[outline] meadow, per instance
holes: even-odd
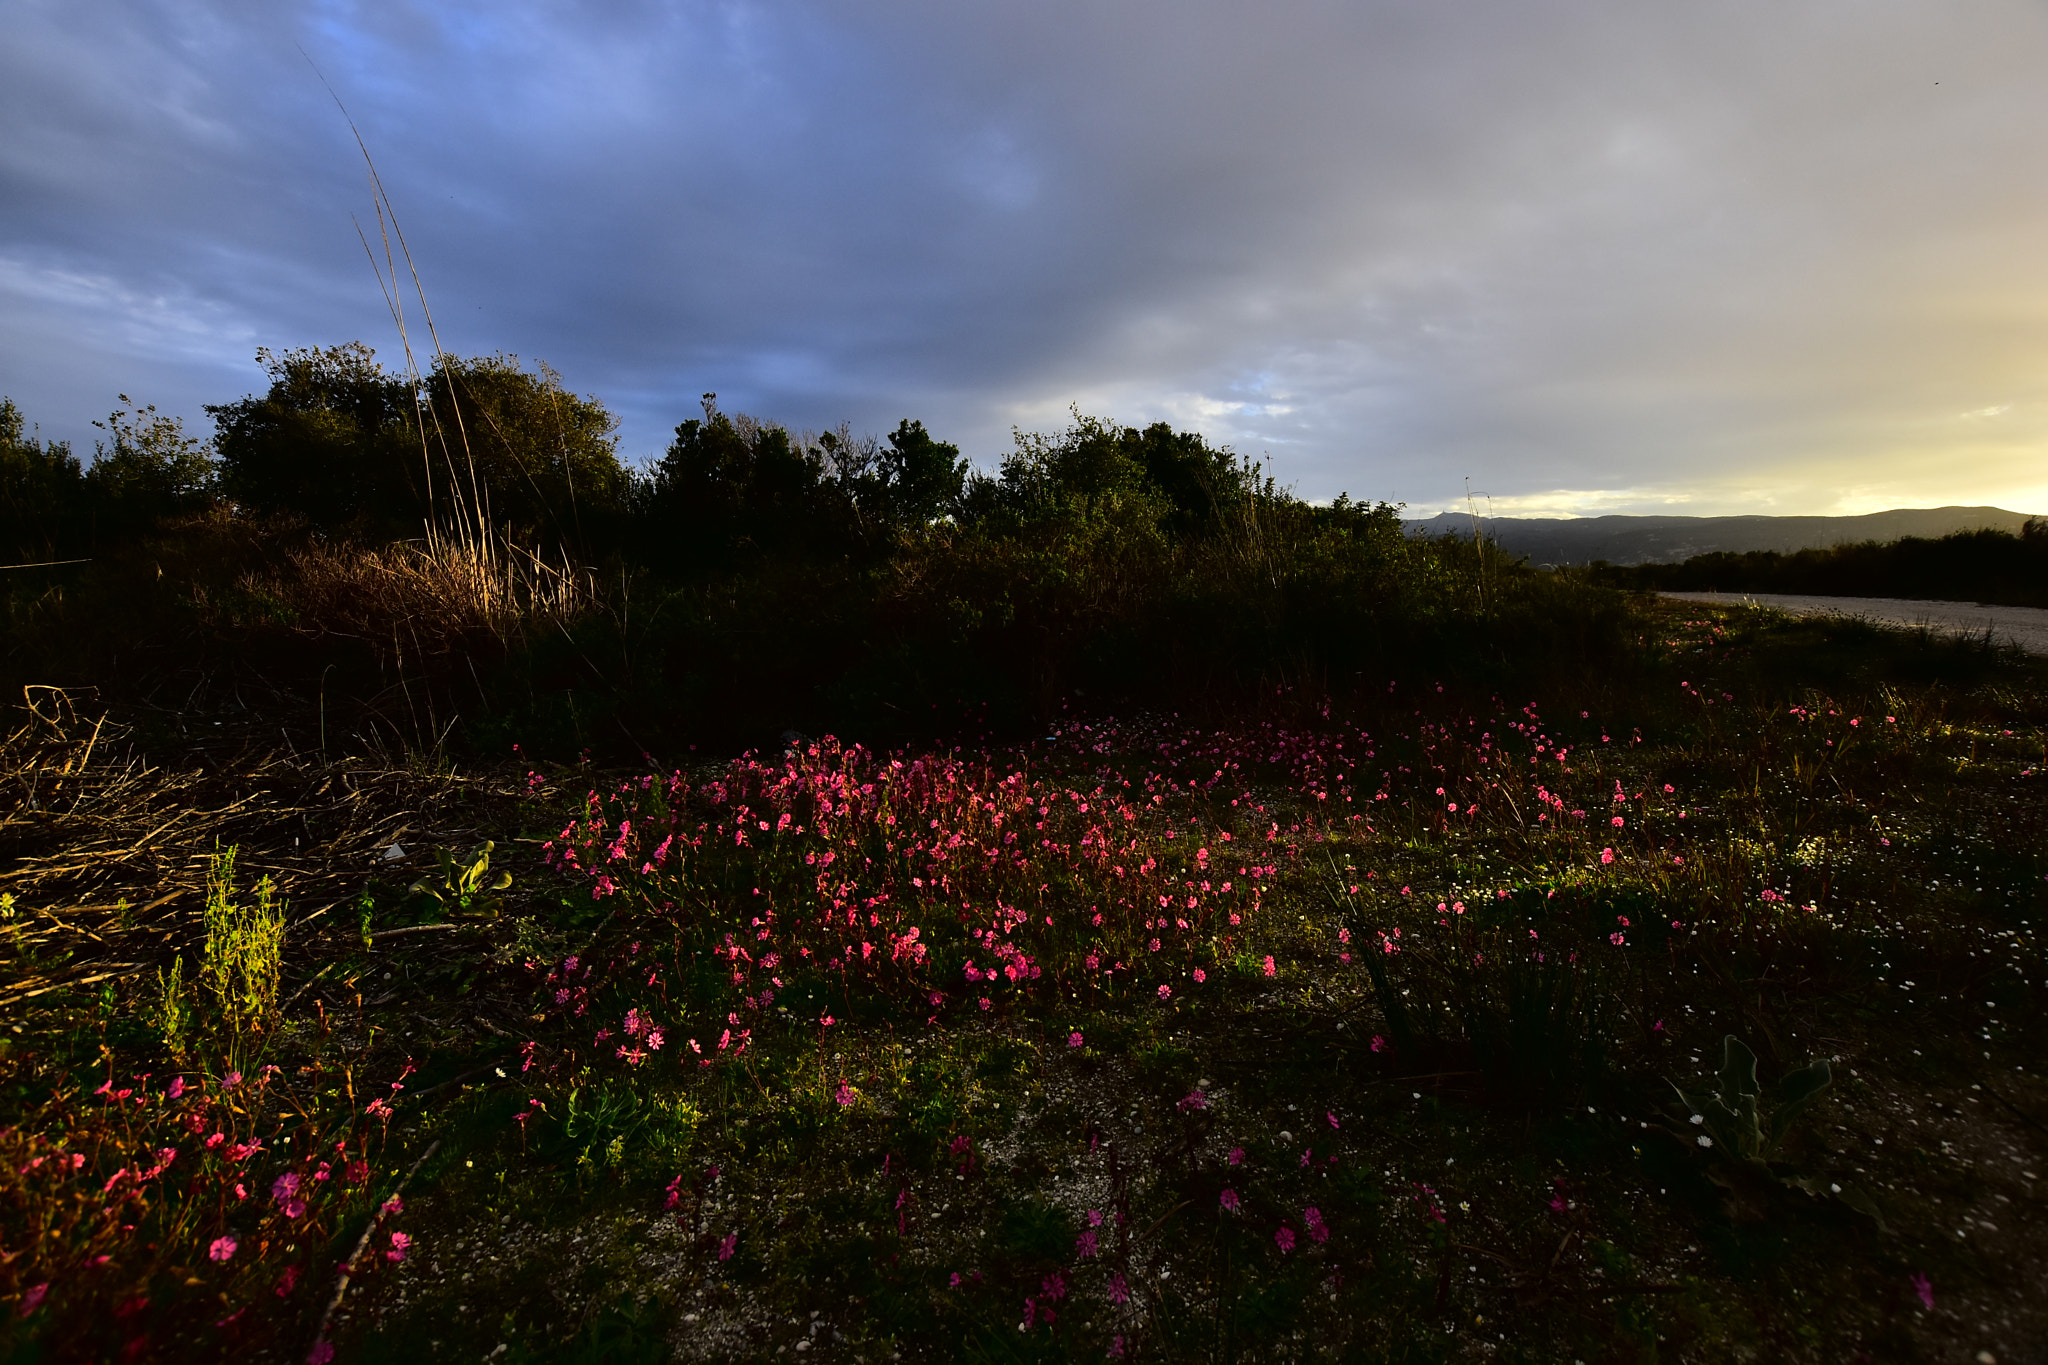
[[[1403,538],[1393,508],[1310,508],[1196,437],[1079,420],[976,481],[917,427],[854,454],[705,409],[655,483],[621,492],[610,547],[480,534],[405,545],[233,500],[166,511],[88,564],[10,577],[11,669],[24,691],[1,755],[0,1347],[9,1359],[399,1360],[2025,1360],[2042,1348],[2042,1017],[2044,665],[1981,643],[1674,604],[1504,562],[1484,544]],[[706,517],[675,551],[645,529],[662,515]]]

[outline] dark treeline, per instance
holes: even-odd
[[[1091,705],[1234,706],[1255,695],[1335,696],[1399,678],[1527,681],[1532,669],[1596,670],[1621,650],[1624,615],[1614,599],[1570,579],[1506,565],[1484,545],[1407,536],[1392,505],[1302,503],[1256,464],[1163,423],[1140,428],[1080,416],[1056,434],[1022,433],[994,471],[979,470],[910,418],[882,437],[802,433],[704,403],[645,468],[619,461],[615,421],[601,402],[507,356],[444,360],[424,377],[391,373],[361,344],[263,354],[269,390],[207,409],[215,431],[202,441],[147,407],[114,414],[90,463],[29,434],[10,403],[0,435],[0,528],[14,563],[89,557],[90,565],[6,574],[9,673],[19,682],[94,683],[161,697],[192,670],[248,671],[286,694],[353,697],[364,715],[410,745],[453,733],[486,751],[727,747],[828,728],[886,742],[969,723],[1010,730],[1038,724],[1077,696]]]
[[[1708,591],[1861,596],[1963,601],[2012,606],[2048,607],[2048,521],[2029,520],[2018,536],[1996,528],[1962,531],[1938,538],[1910,537],[1887,543],[1866,542],[1794,552],[1711,553],[1674,564],[1648,564],[1624,567],[1596,563],[1592,577],[1615,586],[1650,591]]]

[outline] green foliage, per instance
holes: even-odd
[[[439,881],[422,878],[408,887],[408,894],[428,899],[446,916],[468,914],[495,917],[500,913],[501,905],[498,894],[510,888],[514,879],[509,871],[501,871],[494,879],[490,875],[490,864],[495,842],[486,841],[468,854],[458,857],[448,849],[437,849],[436,854],[442,872]]]
[[[108,433],[108,439],[96,441],[94,460],[85,477],[87,489],[102,518],[123,528],[143,528],[164,516],[195,511],[206,505],[215,491],[216,468],[212,444],[186,435],[181,418],[159,415],[154,405],[138,406],[125,394],[118,396],[124,406],[94,425]]]
[[[187,1052],[187,1039],[193,1028],[193,1017],[184,977],[183,957],[173,957],[168,972],[159,966],[155,978],[156,997],[148,1019],[173,1055],[182,1058]]]
[[[1672,1086],[1696,1123],[1723,1153],[1741,1162],[1763,1165],[1771,1160],[1798,1115],[1828,1087],[1832,1078],[1825,1058],[1789,1073],[1778,1085],[1775,1105],[1764,1111],[1756,1075],[1757,1060],[1753,1052],[1731,1033],[1724,1040],[1724,1055],[1714,1092],[1691,1092]]]
[[[373,542],[415,536],[427,522],[508,529],[515,541],[588,550],[587,535],[612,533],[628,480],[616,457],[616,421],[596,398],[566,393],[552,370],[525,371],[516,357],[447,358],[420,384],[382,369],[370,347],[358,343],[257,354],[272,378],[268,392],[206,409],[216,422],[225,490],[245,509],[262,514],[289,513],[325,530]]]
[[[11,399],[0,397],[0,553],[22,561],[54,558],[67,551],[82,509],[85,485],[82,469],[66,442],[43,442],[38,435],[25,434],[25,418]]]
[[[204,921],[205,935],[198,983],[211,999],[220,1017],[238,1030],[265,1026],[274,1011],[281,969],[285,921],[284,907],[267,875],[257,881],[253,906],[235,898],[234,878],[237,848],[230,846],[214,853],[208,871]]]
[[[853,438],[848,431],[797,436],[777,424],[719,411],[713,394],[705,394],[702,417],[680,423],[668,449],[633,492],[638,522],[634,551],[644,562],[687,573],[733,569],[758,563],[764,556],[829,563],[851,556],[868,557],[891,546],[898,536],[923,530],[953,505],[965,478],[966,465],[956,447],[933,439],[920,422],[905,419],[884,441]]]
[[[403,378],[385,373],[370,347],[356,342],[333,347],[256,352],[272,381],[266,394],[206,408],[216,425],[224,491],[239,506],[254,513],[297,515],[320,529],[377,539],[416,534],[428,511],[428,465],[413,393]]]
[[[1939,538],[1905,537],[1893,542],[1865,542],[1784,553],[1775,551],[1717,552],[1694,557],[1678,564],[1649,564],[1629,567],[1599,566],[1595,576],[1616,586],[1655,591],[1710,591],[1867,596],[1973,601],[2016,606],[2048,606],[2048,521],[2031,519],[2018,534],[1990,528],[1955,532]]]

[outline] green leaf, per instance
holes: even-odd
[[[1823,1092],[1832,1083],[1828,1061],[1820,1059],[1789,1074],[1780,1084],[1780,1103],[1773,1114],[1771,1122],[1770,1144],[1774,1148],[1779,1144],[1800,1112]]]
[[[1760,1093],[1756,1075],[1757,1060],[1754,1053],[1731,1033],[1724,1039],[1724,1058],[1720,1074],[1721,1091],[1724,1099],[1732,1105],[1737,1096],[1755,1097]]]

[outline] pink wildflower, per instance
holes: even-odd
[[[1170,997],[1171,993],[1170,987],[1165,984],[1161,984],[1157,989],[1157,994],[1159,999],[1164,1000]]]
[[[389,1236],[390,1248],[385,1254],[387,1260],[396,1263],[404,1261],[411,1244],[409,1235],[401,1231],[394,1231]]]
[[[307,1357],[307,1365],[328,1365],[334,1359],[335,1349],[331,1342],[324,1339],[315,1342]]]
[[[1235,1213],[1239,1211],[1241,1204],[1239,1197],[1234,1190],[1226,1189],[1221,1192],[1219,1199],[1220,1206],[1227,1212]]]
[[[1240,1146],[1232,1148],[1228,1155],[1229,1164],[1234,1167],[1242,1164],[1245,1156],[1245,1150]]]
[[[1121,1273],[1112,1276],[1108,1286],[1108,1293],[1113,1303],[1120,1305],[1126,1303],[1129,1297],[1128,1284]],[[1121,1336],[1117,1343],[1121,1345]]]
[[[1934,1296],[1931,1281],[1924,1273],[1916,1273],[1911,1278],[1912,1287],[1926,1309],[1932,1310],[1934,1302]]]
[[[1192,977],[1197,984],[1203,984],[1206,980],[1206,974],[1204,970],[1200,968],[1195,968],[1192,973]]]
[[[1283,1224],[1275,1233],[1274,1239],[1280,1251],[1284,1254],[1291,1253],[1297,1240],[1291,1227]]]
[[[18,1311],[18,1316],[24,1318],[33,1314],[44,1300],[51,1286],[48,1281],[31,1287],[23,1294]]]
[[[1070,1032],[1068,1044],[1071,1048],[1078,1048],[1084,1045],[1084,1039],[1082,1033],[1078,1031]]]
[[[1277,970],[1274,957],[1269,955],[1264,958],[1264,975],[1268,978],[1274,978],[1277,974]]]
[[[238,1249],[238,1240],[232,1235],[225,1235],[211,1242],[209,1249],[209,1258],[216,1263],[223,1263],[231,1259]]]
[[[727,1261],[731,1259],[736,1249],[737,1237],[737,1231],[729,1234],[720,1242],[717,1255],[720,1261]]]

